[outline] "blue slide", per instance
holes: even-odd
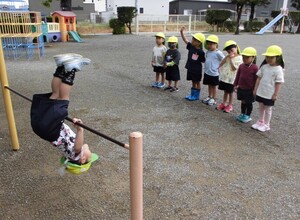
[[[256,34],[260,34],[260,35],[265,33],[265,31],[272,27],[275,23],[279,21],[284,15],[282,13],[280,14],[276,17],[264,27],[258,32],[256,32]]]
[[[83,42],[83,41],[80,37],[77,32],[73,31],[69,31],[68,34],[77,42]]]

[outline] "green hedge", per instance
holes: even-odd
[[[110,20],[109,23],[109,27],[113,29],[113,34],[117,35],[120,34],[125,34],[125,27],[124,23],[120,22],[117,18],[114,18]]]
[[[218,10],[210,9],[208,10],[207,11],[206,18],[206,22],[212,26],[214,27],[216,25],[218,30],[222,27],[224,26],[224,22],[231,17],[231,12],[227,10]]]
[[[256,20],[252,20],[252,22],[247,21],[243,23],[245,24],[243,24],[244,26],[244,31],[249,32],[256,32],[258,31],[265,26],[265,22]]]
[[[236,30],[237,22],[236,21],[232,21],[228,20],[224,22],[224,26],[225,32],[226,30],[230,32],[234,32]]]

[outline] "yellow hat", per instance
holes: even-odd
[[[219,40],[218,36],[214,35],[209,35],[206,39],[206,41],[212,42],[218,44],[219,44]]]
[[[163,32],[159,32],[157,33],[156,33],[155,37],[159,37],[165,39],[165,34]]]
[[[92,163],[99,159],[99,156],[97,154],[93,153],[92,152],[91,159],[88,163],[81,165],[80,165],[70,162],[65,163],[65,159],[66,160],[63,156],[61,159],[61,163],[64,164],[65,164],[66,168],[67,171],[73,174],[80,174],[86,172],[90,167]]]
[[[199,41],[203,44],[205,41],[205,35],[204,35],[201,33],[195,33],[197,34],[193,34],[192,37]]]
[[[178,38],[174,36],[172,36],[168,38],[168,43],[178,43]]]
[[[225,42],[223,50],[227,50],[225,49],[228,48],[230,46],[235,45],[237,47],[237,51],[239,55],[241,52],[239,47],[236,42],[232,40],[229,40]]]
[[[242,51],[241,55],[248,56],[257,56],[257,52],[255,48],[251,47],[247,47]]]
[[[275,45],[272,45],[268,47],[265,53],[264,53],[261,55],[268,56],[278,56],[282,55],[282,50],[279,46]]]

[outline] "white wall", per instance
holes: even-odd
[[[100,12],[106,11],[106,0],[86,0],[82,3],[90,4],[93,3],[95,7],[95,11]]]

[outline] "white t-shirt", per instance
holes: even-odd
[[[226,58],[226,61],[220,69],[220,71],[219,80],[229,84],[233,84],[234,82],[237,71],[240,64],[243,63],[242,57],[243,56],[239,55],[233,58],[233,60],[234,68],[235,66],[236,70],[232,70],[231,62],[229,57]]]
[[[256,94],[261,97],[267,99],[271,99],[275,91],[275,84],[278,83],[284,83],[284,71],[282,67],[280,65],[276,66],[271,66],[267,64],[261,67],[257,73],[257,76],[261,78],[260,82],[258,86]]]
[[[155,46],[153,49],[152,60],[153,66],[162,67],[164,64],[164,59],[167,49],[164,45],[160,46]]]

